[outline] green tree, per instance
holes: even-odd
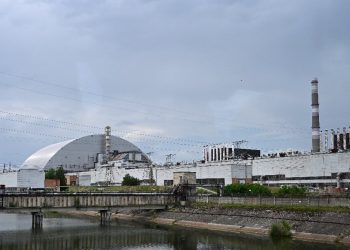
[[[64,170],[63,167],[59,167],[58,169],[49,169],[49,170],[45,175],[45,179],[59,179],[60,183],[60,186],[66,186],[66,179],[64,174]]]
[[[122,186],[135,186],[140,185],[140,181],[139,179],[129,175],[130,174],[127,174],[123,177]]]
[[[60,181],[60,186],[66,186],[66,179],[64,174],[64,170],[63,167],[59,167],[56,171],[56,179],[59,179]]]
[[[49,171],[45,173],[45,179],[56,179],[56,170],[54,169],[49,169]]]

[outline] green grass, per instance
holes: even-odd
[[[345,212],[350,213],[350,208],[348,207],[319,207],[315,206],[297,205],[275,205],[277,206],[271,205],[256,205],[234,204],[219,204],[215,203],[195,202],[191,202],[190,205],[193,208],[200,208],[204,209],[209,208],[235,209],[250,209],[267,210],[280,211],[301,212],[299,213],[306,212]]]
[[[73,187],[69,187],[69,192],[121,192],[134,192],[132,193],[143,192],[149,193],[153,192],[162,193],[167,193],[171,191],[172,187],[156,186],[107,186],[103,187],[99,186],[89,186],[81,187],[71,186]]]
[[[196,189],[196,193],[199,194],[206,194],[217,195],[217,192],[214,191],[206,188],[198,187]]]

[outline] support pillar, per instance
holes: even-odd
[[[336,180],[337,186],[335,187],[340,188],[341,188],[341,173],[337,173]]]
[[[37,211],[35,212],[31,212],[32,216],[32,227],[33,229],[42,228],[43,222],[43,213],[41,211]]]
[[[112,214],[110,210],[109,209],[105,209],[103,210],[99,210],[100,216],[100,224],[103,225],[107,224],[111,222],[111,214]]]

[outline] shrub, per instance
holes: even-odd
[[[129,175],[130,174],[126,174],[123,179],[122,184],[122,186],[136,186],[140,185],[140,181],[139,179]]]
[[[305,196],[306,192],[306,189],[304,187],[292,186],[283,186],[277,191],[277,195],[280,196]]]
[[[271,237],[276,238],[287,237],[291,237],[291,227],[287,221],[281,221],[283,222],[276,223],[271,226],[270,235]]]
[[[259,184],[229,184],[231,185],[226,185],[224,188],[224,194],[227,195],[237,195],[256,196],[261,195],[266,196],[270,196],[271,194],[271,192],[269,188],[265,186],[263,186]]]

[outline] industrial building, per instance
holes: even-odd
[[[139,162],[140,161],[148,161],[148,157],[142,153],[140,149],[131,143],[119,137],[113,136],[109,134],[100,134],[98,135],[91,135],[50,145],[44,148],[39,150],[30,156],[23,164],[20,168],[35,168],[46,171],[51,168],[63,167],[66,172],[80,172],[95,168],[96,162],[101,164],[109,160],[116,160],[114,161],[129,159]],[[110,129],[108,126],[106,133],[110,133]]]
[[[225,185],[233,183],[259,183],[267,185],[302,185],[324,187],[328,186],[339,187],[350,187],[350,132],[347,128],[321,131],[319,116],[318,79],[314,79],[311,83],[312,117],[312,150],[308,153],[301,153],[297,151],[281,152],[262,156],[260,150],[245,149],[240,146],[243,141],[230,144],[208,145],[204,147],[202,160],[188,164],[166,164],[162,166],[153,165],[147,156],[138,147],[123,139],[111,135],[111,127],[106,127],[105,134],[88,136],[47,146],[30,156],[23,164],[19,172],[0,174],[0,184],[8,184],[4,180],[5,175],[11,176],[16,175],[15,185],[32,187],[34,183],[42,182],[44,171],[52,168],[63,167],[65,171],[78,177],[76,181],[78,185],[120,185],[124,176],[128,174],[139,179],[145,184],[155,183],[159,185],[173,185],[173,177],[175,172],[189,172],[196,173],[196,183],[200,185]]]
[[[91,183],[99,183],[106,179],[106,176],[113,176],[115,183],[120,183],[123,176],[128,173],[142,180],[147,179],[152,175],[157,185],[172,185],[174,172],[196,172],[197,184],[204,185],[210,184],[215,185],[219,184],[224,185],[235,183],[242,183],[251,182],[277,186],[282,185],[298,185],[323,187],[327,186],[340,187],[348,187],[350,184],[350,132],[345,128],[336,130],[332,129],[330,135],[326,129],[323,133],[320,128],[318,86],[318,80],[314,78],[311,82],[312,126],[312,149],[310,153],[301,153],[297,151],[285,152],[278,152],[274,154],[262,155],[259,150],[243,149],[237,144],[208,145],[204,147],[203,156],[203,160],[189,164],[172,165],[158,166],[154,168],[144,167],[129,169],[119,167],[110,169],[104,168],[99,168],[94,171],[83,173],[91,177]]]
[[[327,129],[323,133],[320,129],[319,108],[318,79],[311,80],[312,129],[312,148],[311,153],[305,154],[290,152],[285,152],[253,160],[253,181],[264,184],[273,185],[284,185],[293,184],[313,186],[325,186],[348,187],[350,182],[350,137],[349,130],[343,127],[343,130],[337,129],[337,133],[333,128],[331,131],[331,145],[329,145],[329,135]]]
[[[105,134],[93,135],[86,136],[76,139],[53,144],[39,150],[26,159],[18,171],[12,171],[0,173],[0,183],[9,187],[44,188],[45,171],[51,168],[57,168],[62,167],[67,173],[77,173],[94,169],[98,166],[102,166],[108,162],[112,162],[116,166],[123,167],[134,166],[138,164],[147,164],[150,162],[147,156],[137,147],[131,143],[119,137],[112,136],[110,127],[106,127]],[[81,184],[91,185],[91,174],[87,175],[81,174]]]
[[[27,167],[25,168],[21,168],[20,170],[16,171],[8,171],[1,173],[0,174],[0,184],[9,187],[13,188],[17,187],[22,188],[44,188],[45,172],[36,168]]]

